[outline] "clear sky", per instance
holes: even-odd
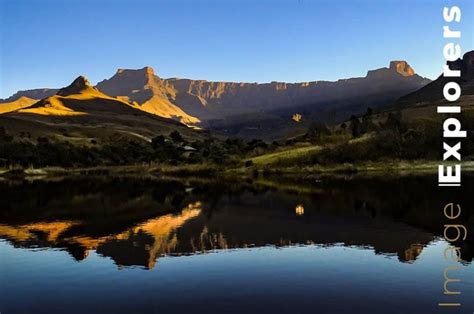
[[[78,75],[86,75],[94,84],[113,75],[117,68],[140,68],[147,65],[152,66],[158,76],[227,81],[263,82],[276,81],[296,82],[301,81],[330,80],[365,75],[367,70],[387,66],[390,60],[407,60],[419,75],[435,78],[441,71],[443,63],[442,48],[445,42],[442,36],[442,7],[453,3],[461,5],[463,16],[460,26],[462,33],[461,45],[464,51],[473,50],[473,23],[474,1],[470,0],[292,0],[213,0],[164,1],[86,0],[0,0],[0,97],[6,97],[21,89],[66,86]]]

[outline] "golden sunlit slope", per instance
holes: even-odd
[[[23,108],[28,107],[37,102],[39,100],[37,100],[22,96],[22,97],[10,102],[0,103],[0,114],[1,114],[18,110]]]
[[[105,94],[90,85],[89,81],[81,75],[69,86],[61,89],[53,96],[41,100],[28,107],[12,112],[0,116],[0,123],[6,127],[8,131],[14,134],[30,133],[32,137],[53,135],[59,139],[71,141],[78,141],[94,139],[113,140],[117,139],[116,135],[120,134],[127,138],[139,139],[149,141],[155,136],[161,134],[168,134],[174,130],[179,130],[185,137],[193,138],[199,135],[179,122],[153,115],[143,111],[134,104],[122,99],[115,98]]]
[[[136,103],[136,107],[142,110],[162,117],[174,119],[190,126],[195,126],[201,123],[199,119],[188,114],[170,101],[175,98],[175,91],[173,87],[166,83],[166,81],[155,75],[153,69],[149,67],[145,67],[144,69],[132,70],[119,69],[114,76],[107,80],[103,80],[96,85],[98,89],[110,95],[118,97],[122,99],[127,99]]]
[[[132,108],[132,105],[124,101],[109,96],[99,91],[90,85],[89,81],[85,77],[80,76],[69,86],[59,90],[57,94],[53,96],[44,99],[27,108],[19,110],[20,113],[30,113],[40,115],[62,116],[65,115],[78,115],[95,114],[103,112],[107,112],[117,114],[133,114],[137,110]]]
[[[419,89],[431,81],[418,75],[406,61],[391,61],[389,67],[368,71],[366,76],[332,81],[319,81],[296,83],[273,82],[266,83],[218,82],[175,78],[163,79],[156,75],[151,67],[133,70],[129,69],[119,69],[111,78],[98,82],[96,90],[90,85],[79,93],[50,95],[52,90],[44,89],[21,91],[7,99],[15,99],[22,95],[41,95],[51,96],[37,106],[21,111],[39,116],[72,117],[90,117],[103,109],[107,111],[112,105],[120,115],[123,109],[135,108],[147,113],[181,122],[188,126],[206,128],[223,135],[274,140],[279,138],[291,136],[305,127],[305,123],[314,120],[330,123],[338,122],[354,114],[360,114],[366,111],[367,107],[377,108],[391,103],[401,96]],[[289,123],[295,113],[301,114],[302,120],[298,123]],[[91,98],[94,98],[94,107],[89,106]]]
[[[138,107],[139,109],[162,117],[169,118],[179,121],[189,126],[194,126],[199,124],[200,120],[194,117],[189,115],[182,110],[178,107],[173,104],[167,99],[154,96],[148,100]]]

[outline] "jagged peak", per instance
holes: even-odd
[[[76,86],[81,88],[89,86],[91,86],[90,82],[89,81],[86,77],[81,75],[74,80],[70,86]]]
[[[57,94],[57,95],[61,96],[65,96],[79,93],[85,90],[86,89],[93,88],[90,83],[88,79],[84,76],[79,76],[68,86],[59,90]]]
[[[155,75],[154,70],[153,68],[149,66],[146,66],[140,69],[130,69],[118,68],[116,74],[121,75],[119,74],[136,73],[142,73],[147,75],[148,76],[153,76]]]
[[[404,76],[412,76],[416,74],[414,70],[406,61],[402,60],[398,60],[396,61],[391,61],[389,67],[390,70],[395,71]]]
[[[147,66],[141,69],[141,70],[147,73],[147,74],[154,75],[154,69],[151,67]]]

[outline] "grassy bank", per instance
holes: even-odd
[[[250,166],[224,166],[212,164],[185,164],[181,165],[149,164],[118,166],[104,166],[80,168],[47,167],[41,168],[22,168],[18,167],[7,169],[0,169],[0,176],[7,177],[11,176],[24,177],[83,175],[125,175],[136,176],[142,175],[167,176],[226,177],[265,177],[277,175],[290,177],[297,176],[301,178],[308,177],[316,177],[326,175],[356,175],[400,175],[429,173],[436,174],[438,170],[439,161],[418,160],[414,161],[399,161],[391,160],[376,162],[352,163],[325,165],[310,165],[306,166],[286,164],[273,164],[265,161],[274,159],[286,154],[286,151],[268,156],[254,158],[255,162]],[[474,171],[474,160],[461,163],[463,172]]]
[[[437,175],[439,162],[435,161],[417,161],[393,161],[375,162],[357,163],[353,164],[323,165],[284,167],[268,167],[258,168],[253,172],[257,171],[267,176],[272,175],[299,176],[308,177],[322,175],[343,175],[347,174],[356,175],[399,175],[422,174],[430,174]],[[471,161],[462,163],[462,168],[463,172],[474,172],[474,162]]]
[[[26,168],[16,167],[8,169],[0,169],[0,176],[22,175],[23,176],[53,176],[76,175],[162,175],[174,175],[178,176],[197,175],[212,175],[222,170],[221,167],[210,164],[189,164],[174,166],[176,165],[152,164],[141,164],[137,165],[104,166],[90,167],[77,167],[73,168],[55,167],[31,168]]]
[[[276,165],[285,166],[289,166],[305,162],[309,162],[309,157],[321,150],[321,146],[307,146],[305,147],[301,147],[288,149],[276,152],[270,153],[247,159],[246,161],[250,161],[252,165],[260,166],[271,166]]]

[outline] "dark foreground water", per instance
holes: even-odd
[[[288,182],[254,179],[241,182],[115,178],[94,177],[78,179],[19,181],[0,181],[0,313],[335,313],[472,313],[474,309],[472,251],[472,234],[464,241],[456,243],[460,248],[460,262],[447,261],[442,254],[449,244],[442,238],[443,226],[447,222],[442,213],[443,205],[451,199],[463,205],[463,213],[458,222],[473,230],[473,178],[465,177],[463,189],[453,190],[437,189],[434,175],[429,177],[324,179],[310,182]],[[450,290],[461,291],[460,295],[443,296],[443,272],[446,266],[459,266],[450,276],[463,281],[449,284]],[[462,303],[460,308],[438,309],[437,302]]]

